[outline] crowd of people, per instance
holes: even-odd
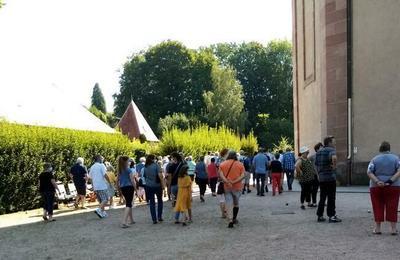
[[[100,218],[107,218],[106,206],[112,208],[114,204],[113,198],[117,194],[125,207],[120,223],[121,228],[127,228],[134,224],[132,209],[135,198],[148,204],[152,222],[156,224],[163,221],[163,197],[170,201],[175,212],[175,223],[185,226],[192,221],[192,187],[194,182],[199,188],[200,202],[204,204],[207,187],[211,189],[211,198],[216,197],[221,211],[221,217],[227,219],[229,229],[238,224],[239,202],[241,195],[251,192],[251,178],[258,197],[263,197],[268,191],[268,181],[272,186],[272,196],[282,194],[285,175],[287,183],[287,191],[292,191],[294,178],[298,180],[301,188],[300,197],[300,209],[316,208],[317,222],[328,221],[324,216],[325,206],[329,224],[343,221],[336,214],[336,170],[337,160],[334,137],[328,136],[320,143],[316,144],[312,156],[308,147],[300,147],[298,157],[289,149],[272,154],[261,148],[255,153],[251,155],[227,149],[215,153],[209,152],[195,162],[192,156],[184,157],[183,153],[175,152],[169,156],[159,157],[151,155],[139,159],[138,163],[126,156],[119,156],[117,170],[100,155],[95,157],[95,162],[88,171],[82,158],[78,158],[70,171],[70,176],[74,183],[78,195],[75,202],[75,208],[86,208],[85,203],[88,181],[90,181],[99,204],[94,213]],[[400,158],[390,152],[390,144],[384,141],[380,148],[380,154],[373,159],[368,167],[368,175],[371,180],[370,191],[376,225],[373,234],[381,234],[381,223],[385,220],[391,222],[391,233],[396,234],[397,213],[400,191]],[[43,206],[44,210],[43,217],[44,221],[56,221],[53,217],[53,206],[56,192],[59,193],[51,165],[47,163],[39,177],[39,186],[44,202]],[[321,197],[317,205],[318,189]]]

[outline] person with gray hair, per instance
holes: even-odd
[[[70,176],[72,179],[76,188],[78,196],[77,195],[76,200],[74,204],[76,210],[77,209],[79,208],[79,204],[81,203],[81,207],[82,209],[86,209],[85,204],[86,188],[86,184],[88,179],[87,173],[88,174],[87,168],[84,165],[84,158],[80,157],[76,159],[76,163],[72,167],[70,171]]]
[[[224,184],[224,188],[226,204],[227,208],[226,207],[227,216],[229,220],[228,228],[233,228],[235,224],[238,224],[237,216],[239,211],[239,199],[242,192],[243,185],[242,182],[245,176],[245,169],[242,163],[239,162],[237,155],[235,151],[230,150],[226,159],[227,160],[220,164],[219,170],[219,174]],[[232,208],[232,214],[230,214],[230,208]]]

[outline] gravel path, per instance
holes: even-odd
[[[235,259],[381,259],[400,259],[400,238],[388,235],[388,226],[384,226],[385,233],[381,236],[372,235],[372,214],[368,212],[370,208],[369,193],[338,193],[337,198],[338,214],[344,219],[341,224],[316,223],[315,209],[300,210],[298,200],[299,192],[285,192],[281,196],[273,197],[269,194],[265,197],[256,197],[254,192],[241,198],[239,217],[240,224],[232,230],[227,228],[227,223],[219,217],[218,205],[215,198],[208,196],[204,204],[198,202],[198,198],[194,198],[193,209],[194,223],[186,227],[173,225],[173,213],[169,202],[165,206],[164,223],[155,225],[151,223],[148,208],[144,206],[135,207],[134,214],[137,224],[128,229],[121,229],[118,224],[122,213],[121,209],[109,210],[109,218],[100,220],[93,212],[59,217],[56,223],[33,223],[0,229],[0,259]]]

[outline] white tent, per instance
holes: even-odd
[[[0,117],[10,122],[28,125],[44,126],[101,132],[112,133],[116,131],[110,127],[95,116],[83,106],[54,87],[52,88],[46,89],[45,93],[37,93],[34,95],[29,95],[27,92],[16,95],[4,95],[4,92],[0,96]]]

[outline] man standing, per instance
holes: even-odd
[[[104,164],[103,163],[104,159],[101,155],[97,155],[95,158],[95,162],[91,167],[89,172],[89,176],[92,180],[93,188],[96,194],[98,200],[100,204],[99,206],[100,207],[95,210],[95,214],[100,218],[104,218],[108,216],[107,215],[105,211],[105,207],[108,201],[108,195],[107,184],[106,180],[109,182],[108,176],[106,174],[107,170]]]
[[[316,155],[315,162],[318,172],[320,184],[320,199],[317,212],[318,222],[323,222],[327,220],[323,216],[324,214],[325,202],[327,198],[327,214],[329,218],[329,223],[336,223],[342,221],[336,215],[335,207],[336,191],[336,169],[337,159],[335,147],[336,142],[333,136],[329,136],[324,139],[324,147],[318,151]]]
[[[87,175],[87,169],[84,165],[84,159],[80,157],[76,159],[76,164],[71,168],[70,172],[70,176],[73,180],[76,190],[78,195],[74,204],[76,210],[79,206],[80,202],[82,206],[82,209],[85,209],[85,204],[84,206],[85,201],[86,191],[86,183],[88,178]]]
[[[294,180],[294,173],[296,160],[295,162],[295,156],[293,151],[290,150],[292,149],[287,148],[286,151],[287,152],[283,154],[282,162],[285,174],[286,174],[288,189],[290,192],[292,189],[292,184]]]
[[[264,153],[263,149],[259,149],[258,154],[254,157],[253,162],[253,166],[255,170],[256,177],[257,195],[258,196],[264,196],[264,194],[265,180],[269,164],[269,161],[267,157]],[[265,191],[268,192],[268,188],[266,186]],[[261,186],[260,184],[261,181]]]

